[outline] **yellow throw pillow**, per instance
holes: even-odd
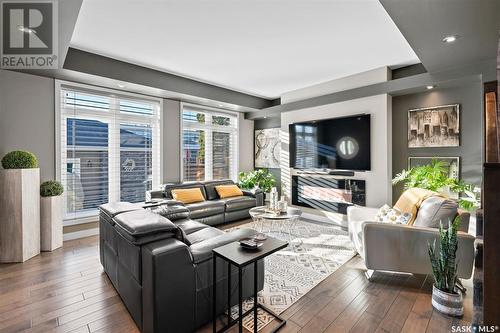
[[[175,189],[171,191],[173,199],[176,200],[180,201],[186,204],[204,201],[205,200],[202,193],[200,188],[189,188],[187,189]]]
[[[416,218],[418,210],[424,200],[432,196],[439,196],[443,197],[439,193],[425,189],[419,188],[411,188],[404,191],[394,206],[397,209],[401,212],[410,214],[411,217],[407,224],[412,226]]]
[[[220,185],[215,187],[216,190],[220,198],[225,198],[239,196],[243,196],[243,193],[240,188],[236,185]]]

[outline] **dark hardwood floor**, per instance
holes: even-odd
[[[63,248],[50,253],[44,253],[22,264],[0,264],[0,332],[139,332],[99,263],[97,236],[65,242]],[[359,257],[355,257],[326,279],[282,314],[288,321],[282,332],[449,332],[452,325],[467,325],[471,322],[472,306],[472,291],[470,281],[465,281],[469,291],[465,299],[465,316],[461,319],[454,319],[442,315],[432,309],[431,300],[431,280],[423,276],[400,275],[376,273],[371,283],[363,276],[363,266]],[[211,325],[206,325],[199,332],[211,332]],[[268,333],[273,326],[272,322],[262,332]]]

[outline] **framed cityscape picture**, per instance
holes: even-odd
[[[460,119],[459,104],[446,105],[415,109],[408,110],[408,148],[429,147],[454,147],[460,145]]]
[[[255,131],[255,168],[280,168],[280,152],[281,148],[279,136],[280,128],[271,128],[267,129],[261,129]]]
[[[460,157],[408,157],[408,168],[411,168],[431,164],[432,160],[443,161],[448,169],[449,178],[460,179]]]

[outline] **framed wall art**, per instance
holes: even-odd
[[[255,131],[255,168],[280,168],[280,153],[281,147],[279,138],[280,128],[271,128],[267,129],[261,129]]]
[[[408,110],[408,148],[429,147],[455,147],[460,145],[460,115],[459,104],[446,105],[415,109]]]
[[[448,169],[449,174],[449,178],[460,179],[460,157],[408,157],[408,168],[411,168],[431,164],[432,160],[443,161]]]

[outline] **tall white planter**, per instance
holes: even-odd
[[[62,246],[63,244],[63,235],[62,212],[62,196],[54,196],[50,197],[40,197],[40,217],[41,239],[41,251],[52,251]]]
[[[0,262],[23,262],[40,253],[40,202],[39,198],[40,174],[38,167],[33,169],[16,169],[0,170]]]

